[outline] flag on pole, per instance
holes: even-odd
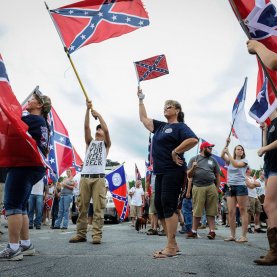
[[[142,177],[141,179],[141,175],[136,164],[135,165],[135,179],[136,181],[140,180],[141,182]]]
[[[138,82],[148,80],[159,77],[164,75],[169,74],[169,72],[167,64],[165,55],[161,55],[155,56],[147,59],[135,62],[134,63],[138,79]]]
[[[237,8],[239,15],[247,27],[251,36],[251,38],[257,40],[265,45],[266,47],[274,52],[277,52],[277,36],[276,38],[277,20],[276,7],[268,0],[229,0],[229,2],[233,1],[233,2]],[[264,73],[261,65],[258,60],[258,76],[257,80],[256,95],[260,92],[265,81]],[[275,85],[277,84],[277,71],[274,71],[267,68],[267,70],[272,80]],[[270,84],[268,86],[269,93],[274,92]]]
[[[253,118],[259,123],[261,123],[265,122],[271,113],[276,110],[277,106],[277,100],[273,92],[268,90],[268,81],[265,77],[265,81],[260,92],[258,93],[257,98],[252,106],[249,111],[249,115]]]
[[[108,183],[109,191],[111,192],[115,206],[117,213],[120,217],[120,221],[122,221],[126,218],[128,217],[128,197],[126,180],[124,166],[122,165],[119,167],[106,175],[106,179]]]
[[[64,43],[70,53],[71,53],[82,47],[91,43],[96,43],[134,31],[142,27],[149,25],[149,18],[147,13],[145,10],[141,0],[85,0],[55,9],[49,10],[55,23],[58,28]]]
[[[46,159],[39,149],[35,141],[28,132],[28,125],[21,120],[22,114],[22,109],[12,90],[3,60],[0,54],[0,167],[11,167],[34,166],[48,166]]]
[[[233,127],[236,134],[240,142],[245,148],[250,149],[256,149],[261,147],[261,133],[259,128],[249,123],[246,118],[244,105],[245,105],[246,92],[247,84],[247,78],[246,78],[243,86],[235,100],[233,107],[232,115],[234,124]]]
[[[153,173],[153,167],[152,150],[152,146],[151,131],[149,134],[148,148],[148,152],[147,161],[145,161],[146,173],[145,179],[145,183],[147,184],[149,189],[148,190],[149,196],[151,196],[151,177]]]

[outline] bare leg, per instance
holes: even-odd
[[[271,228],[277,227],[277,176],[270,176],[268,180],[267,181],[266,193],[265,197],[264,206],[265,211],[268,217],[268,227]]]
[[[228,215],[228,224],[230,225],[231,237],[235,238],[236,234],[236,197],[227,197]]]
[[[197,217],[193,216],[193,224],[192,229],[195,231],[197,231],[201,218],[202,217]]]
[[[20,239],[23,240],[29,240],[29,219],[27,215],[23,215],[22,218],[22,226],[20,234]]]
[[[166,218],[165,220],[167,232],[167,244],[166,248],[168,248],[171,254],[175,255],[176,253],[176,248],[177,244],[176,239],[176,235],[178,223],[178,215],[174,213],[170,218]]]
[[[19,243],[21,228],[22,230],[23,218],[22,214],[14,214],[16,215],[12,215],[8,216],[8,229],[9,239],[10,243]]]
[[[237,196],[237,199],[239,206],[242,222],[242,235],[243,237],[247,237],[248,219],[247,207],[248,205],[248,197],[247,195],[245,196]]]
[[[215,216],[207,216],[207,220],[209,227],[210,231],[213,230],[214,232],[215,228]]]

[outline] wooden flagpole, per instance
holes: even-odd
[[[81,88],[86,99],[86,101],[90,101],[87,93],[80,78],[76,68],[72,60],[67,47],[66,46],[62,38],[61,32],[60,31],[50,12],[49,8],[46,2],[44,2],[47,10],[55,27],[58,34],[60,38],[67,56],[69,60],[75,74],[81,87]],[[92,109],[93,111],[93,108]]]
[[[252,38],[248,29],[248,28],[245,24],[239,13],[238,9],[233,0],[229,0],[229,2],[231,5],[234,11],[243,30],[248,38],[248,39],[252,39]],[[277,98],[277,91],[274,83],[268,71],[266,66],[265,66],[260,57],[257,53],[256,55],[257,57],[262,66],[264,72],[270,83],[274,93]]]

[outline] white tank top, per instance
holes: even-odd
[[[106,149],[104,141],[98,141],[92,140],[86,152],[85,158],[82,171],[81,173],[84,174],[103,174],[105,173],[106,159]]]

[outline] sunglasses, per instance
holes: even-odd
[[[212,147],[207,147],[207,149],[212,150],[214,148]]]
[[[44,104],[44,100],[42,92],[39,90],[39,86],[35,86],[37,87],[33,90],[33,94],[35,94],[39,99],[42,104]]]
[[[163,108],[165,109],[163,110],[168,110],[172,108],[174,108],[174,106],[167,106]]]

